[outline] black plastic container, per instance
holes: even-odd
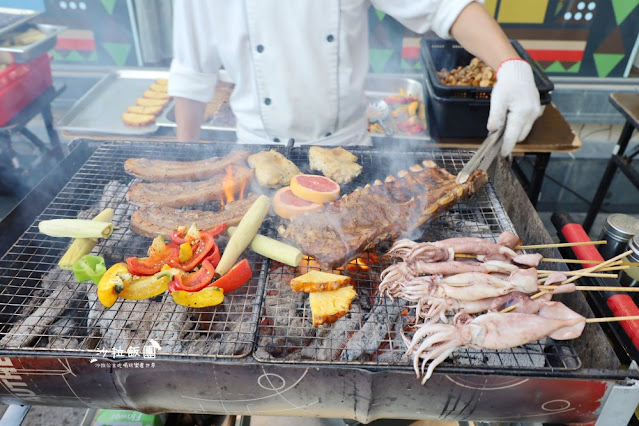
[[[486,125],[489,113],[492,88],[486,88],[467,86],[449,86],[442,84],[436,72],[444,68],[449,69],[468,65],[474,56],[458,44],[455,40],[433,39],[421,39],[421,57],[424,65],[427,112],[427,118],[431,136],[438,138],[478,138],[487,136]],[[544,72],[516,40],[511,40],[511,44],[521,57],[531,64],[537,88],[539,89],[541,105],[545,105],[551,102],[551,92],[554,86]]]

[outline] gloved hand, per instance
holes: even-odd
[[[497,80],[492,90],[489,116],[487,126],[489,131],[496,130],[506,122],[506,126],[503,137],[503,143],[501,149],[501,156],[505,157],[511,154],[516,143],[522,141],[529,133],[535,120],[541,115],[542,111],[539,93],[534,80],[532,69],[526,61],[519,59],[503,61],[497,72]]]

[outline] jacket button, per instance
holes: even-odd
[[[325,135],[325,137],[328,137],[332,135],[332,133],[331,132],[327,132]]]
[[[271,99],[267,97],[267,98],[264,99],[264,103],[267,105],[270,105],[271,103]]]
[[[274,138],[273,141],[277,143],[281,142],[280,141],[280,139],[278,138]]]
[[[327,38],[326,38],[328,42],[333,42],[334,40],[334,36],[332,35],[328,35]]]
[[[256,49],[258,53],[262,53],[264,49],[263,44],[262,46],[261,44],[257,46]]]

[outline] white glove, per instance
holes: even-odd
[[[492,90],[489,116],[487,126],[489,131],[496,130],[506,122],[506,126],[503,137],[503,143],[501,149],[501,156],[505,157],[511,154],[516,143],[522,141],[529,133],[535,120],[541,115],[542,111],[539,93],[535,83],[532,70],[529,64],[523,60],[508,60],[503,62],[498,70],[497,81]]]

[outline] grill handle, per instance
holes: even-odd
[[[580,224],[575,222],[566,212],[555,212],[550,219],[560,234],[569,243],[591,241],[588,235]],[[605,299],[608,306],[615,316],[632,316],[639,315],[639,308],[631,297],[627,294],[622,294],[601,291],[602,295]],[[577,259],[584,260],[604,260],[600,253],[593,245],[588,246],[581,246],[571,247]],[[621,321],[620,324],[631,340],[635,347],[639,350],[639,321]],[[586,268],[595,265],[584,262],[582,267]],[[602,280],[593,280],[598,285],[603,285]],[[616,281],[614,285],[620,285]]]

